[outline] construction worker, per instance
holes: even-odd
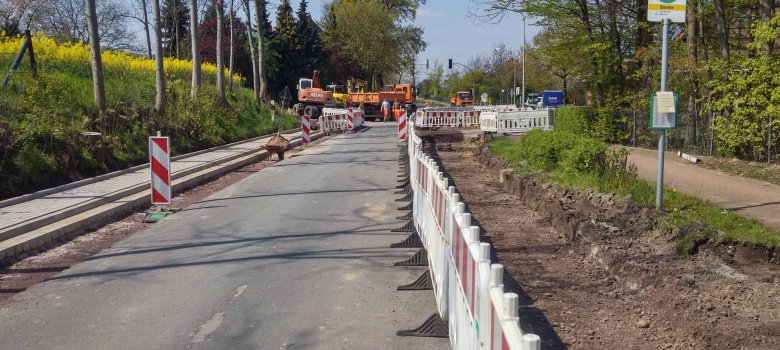
[[[396,101],[393,106],[393,114],[394,120],[398,120],[400,117],[400,112],[401,108],[400,106],[400,102]]]
[[[381,107],[381,111],[383,112],[384,120],[387,123],[390,111],[390,109],[391,107],[389,102],[386,99],[382,102]]]

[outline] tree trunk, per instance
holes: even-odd
[[[91,58],[92,76],[95,102],[100,116],[104,116],[106,109],[106,99],[104,83],[104,77],[101,52],[99,31],[98,24],[95,0],[86,0],[86,7],[88,24]]]
[[[259,87],[258,70],[254,44],[251,18],[251,11],[249,5],[249,0],[243,0],[243,5],[247,20],[248,36],[249,45],[251,58],[252,62],[253,77],[253,89],[255,96],[256,101],[260,102]]]
[[[691,145],[696,143],[697,129],[697,117],[698,113],[696,103],[698,96],[698,83],[695,69],[698,67],[697,15],[697,0],[689,0],[687,6],[686,20],[687,32],[687,39],[688,55],[690,71],[689,77],[690,81],[690,89],[688,97],[687,120],[686,132],[684,142],[684,147],[690,148]]]
[[[257,55],[258,69],[259,91],[259,97],[262,101],[266,97],[267,83],[264,62],[264,35],[267,28],[262,28],[261,17],[261,2],[257,0],[255,2],[255,14],[258,22],[257,29],[257,41],[258,46]]]
[[[196,96],[197,91],[201,84],[202,75],[201,70],[201,55],[199,47],[199,39],[197,9],[197,0],[190,0],[190,27],[192,47],[191,49],[192,53],[192,83],[191,90],[192,96]]]
[[[714,0],[715,13],[716,21],[717,33],[719,41],[720,46],[721,56],[724,60],[729,61],[729,55],[728,30],[726,24],[724,0]]]
[[[180,44],[180,20],[178,17],[180,8],[179,7],[180,4],[179,1],[175,1],[173,5],[174,5],[174,11],[173,15],[174,17],[173,21],[175,40],[175,56],[177,59],[181,59]]]
[[[142,6],[143,16],[143,22],[144,28],[147,47],[147,58],[152,60],[152,50],[150,34],[148,17],[148,13],[147,4],[146,0],[140,0]]]
[[[224,59],[224,44],[223,40],[224,32],[223,34],[224,22],[224,5],[223,0],[215,0],[216,15],[217,19],[216,40],[216,61],[217,75],[216,80],[217,88],[219,92],[220,98],[224,100],[226,96],[225,92]]]
[[[233,88],[233,79],[232,79],[234,72],[234,17],[235,19],[234,10],[234,0],[230,0],[229,5],[230,9],[229,20],[229,40],[230,45],[229,54],[229,71],[228,82],[231,92]]]
[[[158,115],[162,115],[165,113],[166,101],[166,87],[164,71],[164,57],[162,41],[161,21],[159,0],[152,0],[152,7],[155,36],[155,52],[156,74],[156,92],[155,107]]]

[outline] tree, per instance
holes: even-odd
[[[223,0],[214,0],[216,12],[216,61],[217,73],[216,84],[221,99],[225,101],[226,95],[225,91],[224,62],[224,45],[223,41],[224,33],[223,35],[224,23],[224,5]]]
[[[32,30],[41,30],[49,36],[60,42],[89,42],[89,35],[86,4],[85,0],[48,0],[46,1],[31,1],[27,17],[30,21],[26,27]],[[136,37],[129,27],[127,21],[131,16],[127,7],[118,0],[103,0],[96,3],[96,19],[102,46],[114,49],[136,51]]]
[[[267,90],[267,83],[265,63],[265,35],[269,26],[267,17],[266,2],[265,0],[255,0],[255,12],[258,23],[257,28],[257,64],[259,87],[258,95],[261,100],[265,99]]]
[[[249,0],[242,0],[243,5],[246,18],[247,18],[248,36],[248,41],[251,59],[252,69],[252,73],[253,89],[256,101],[260,103],[259,85],[258,60],[256,60],[255,47],[253,43],[253,33],[251,21],[252,13],[250,9]]]
[[[280,91],[286,87],[291,88],[296,82],[304,65],[304,61],[302,55],[302,42],[300,34],[289,0],[282,0],[277,8],[276,19],[273,37],[270,39],[269,50],[274,55],[267,55],[268,80],[272,91]],[[261,72],[261,80],[263,75]]]
[[[92,75],[95,103],[102,118],[106,111],[106,99],[104,83],[102,60],[100,45],[100,40],[97,17],[97,12],[95,0],[86,0],[86,8],[91,57]]]
[[[183,54],[183,50],[186,45],[186,41],[185,34],[188,30],[190,18],[190,12],[184,0],[163,0],[162,14],[163,28],[163,43],[166,54],[170,57],[182,58]]]
[[[162,115],[165,113],[166,105],[166,87],[164,67],[164,61],[161,14],[159,0],[152,0],[153,25],[155,32],[155,61],[156,83],[156,89],[155,108],[158,115]]]
[[[307,0],[301,0],[297,14],[297,19],[298,31],[300,34],[302,45],[302,50],[303,64],[299,76],[317,69],[321,69],[323,54],[322,42],[320,38],[320,28],[312,18],[307,9]]]
[[[197,0],[190,0],[190,18],[192,19],[190,22],[191,50],[192,60],[192,84],[191,89],[192,97],[196,95],[199,88],[202,83],[201,58],[199,32],[197,20]]]

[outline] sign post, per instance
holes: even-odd
[[[661,83],[660,92],[655,94],[652,100],[651,106],[656,107],[653,117],[655,122],[656,114],[669,115],[670,106],[674,109],[675,122],[673,127],[676,127],[676,105],[674,95],[666,94],[667,88],[668,56],[669,34],[670,22],[681,23],[685,23],[686,4],[686,0],[648,0],[648,22],[663,22],[662,51]],[[667,127],[658,128],[659,137],[658,148],[658,167],[656,197],[656,204],[659,209],[663,207],[663,191],[664,155],[666,132]]]

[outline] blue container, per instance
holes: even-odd
[[[542,107],[558,107],[564,105],[564,95],[562,91],[542,91]]]

